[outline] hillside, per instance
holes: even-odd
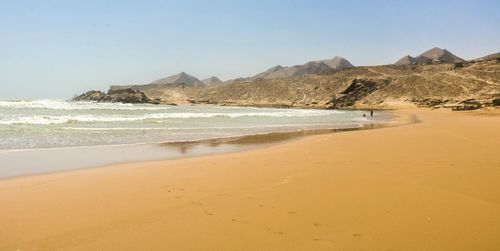
[[[204,80],[205,84],[196,78],[185,73],[181,73],[146,85],[112,86],[110,91],[127,88],[141,91],[152,102],[184,104],[203,104],[290,107],[333,108],[392,108],[421,106],[430,107],[449,106],[471,108],[496,104],[500,106],[500,62],[496,54],[491,55],[467,62],[444,49],[434,48],[416,57],[406,56],[394,65],[351,67],[342,58],[336,57],[331,60],[312,61],[305,64],[288,67],[278,65],[252,77],[223,82],[214,77]],[[95,96],[104,96],[91,94],[81,96],[89,100]],[[329,64],[338,67],[334,70]],[[102,97],[99,100],[110,100]]]
[[[274,79],[262,79],[251,82],[236,82],[216,88],[200,89],[190,94],[192,103],[207,103],[227,105],[243,105],[326,108],[330,107],[343,108],[358,108],[365,107],[392,108],[404,106],[427,106],[456,104],[466,100],[473,99],[487,103],[500,97],[500,63],[493,60],[466,64],[462,67],[456,68],[449,64],[418,65],[408,66],[394,66],[390,65],[382,66],[358,67],[336,71],[332,71],[321,75],[307,75],[298,77]],[[354,96],[354,102],[341,103],[341,105],[334,105],[334,101],[349,96],[341,93],[354,83],[360,84],[373,83],[374,89],[360,96]]]

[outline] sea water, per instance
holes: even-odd
[[[184,106],[83,102],[71,102],[59,100],[18,100],[14,101],[0,101],[0,178],[5,177],[78,169],[124,162],[165,159],[235,151],[255,147],[257,144],[214,143],[249,135],[263,135],[290,132],[300,132],[319,129],[359,128],[368,125],[387,122],[389,118],[385,113],[378,113],[372,118],[367,111],[350,111],[307,109],[290,109],[212,106]]]
[[[239,136],[273,132],[286,132],[309,129],[357,127],[367,123],[374,123],[384,118],[379,116],[374,118],[363,117],[363,111],[349,111],[306,109],[288,109],[214,106],[181,106],[111,103],[81,102],[74,102],[51,100],[40,100],[26,101],[0,101],[0,149],[23,149],[48,148],[145,143],[176,142]]]

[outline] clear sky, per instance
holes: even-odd
[[[389,64],[407,54],[416,55],[435,46],[447,49],[461,57],[469,59],[500,51],[500,1],[444,1],[408,1],[404,0],[384,1],[275,1],[271,0],[253,1],[187,1],[63,0],[59,1],[43,0],[0,1],[0,99],[35,98],[67,98],[90,89],[106,90],[110,84],[144,84],[159,78],[185,71],[201,79],[214,75],[224,79],[253,75],[277,64],[292,65],[340,55],[356,65]]]

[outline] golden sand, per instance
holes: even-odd
[[[0,180],[0,250],[164,250],[496,250],[500,249],[500,116],[495,112],[490,116],[473,113],[453,113],[444,111],[410,110],[401,113],[416,113],[422,122],[398,127],[310,136],[288,143],[250,151],[165,161],[125,164],[108,167]]]

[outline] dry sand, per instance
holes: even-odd
[[[64,250],[340,250],[500,250],[500,118],[499,114],[455,113],[443,111],[411,110],[402,113],[416,113],[423,122],[398,127],[310,136],[293,142],[250,151],[166,161],[124,164],[110,167],[0,180],[0,250],[31,249]]]

